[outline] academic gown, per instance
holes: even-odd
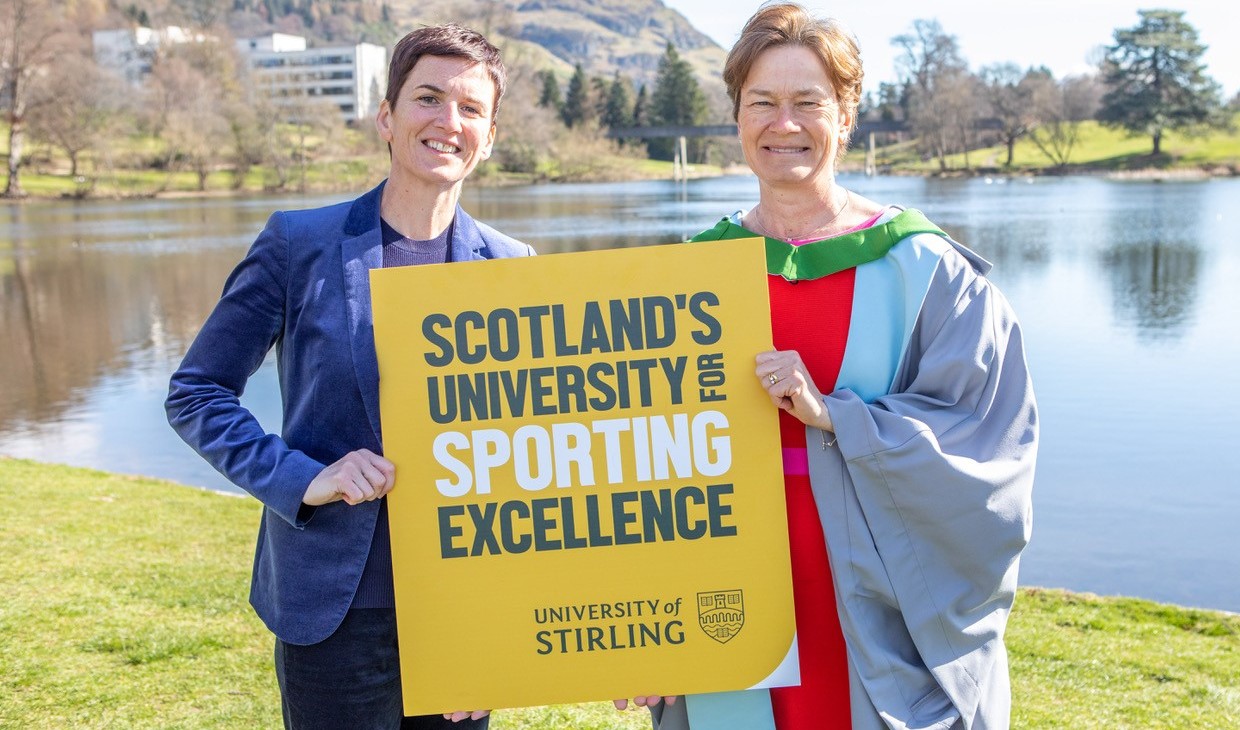
[[[799,247],[767,238],[768,272],[792,280],[810,280],[854,268],[851,303],[845,310],[847,339],[836,382],[817,381],[836,432],[806,428],[809,477],[826,544],[840,627],[845,641],[853,729],[1003,728],[1009,725],[1010,689],[1003,633],[1016,591],[1018,559],[1032,532],[1031,495],[1037,439],[1037,413],[1019,326],[1008,302],[985,276],[991,265],[946,235],[915,210],[894,210],[868,229]],[[689,696],[672,708],[655,708],[657,730],[758,730],[775,727],[767,690]],[[738,214],[693,239],[702,242],[756,235],[740,227]]]

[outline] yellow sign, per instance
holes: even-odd
[[[754,376],[754,355],[771,344],[764,247],[758,239],[373,270],[372,290],[385,453],[397,466],[396,488],[388,496],[405,710],[409,714],[577,702],[653,693],[681,694],[794,684],[798,681],[786,518],[776,411]]]

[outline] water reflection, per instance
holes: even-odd
[[[1110,246],[1101,256],[1103,266],[1109,273],[1116,316],[1121,324],[1135,329],[1139,337],[1145,340],[1157,341],[1182,337],[1195,315],[1194,307],[1197,298],[1198,276],[1202,255],[1197,247],[1153,241],[1144,243]]]
[[[153,367],[170,368],[178,359],[217,297],[224,279],[272,210],[327,203],[325,199],[219,200],[103,202],[13,205],[0,209],[3,226],[12,233],[0,253],[0,349],[0,425],[54,421],[59,413],[76,405],[99,377],[125,369],[131,352]],[[995,277],[1009,285],[1046,277],[1053,256],[1070,257],[1092,248],[1097,266],[1110,286],[1115,320],[1149,342],[1181,337],[1194,320],[1201,271],[1207,257],[1198,244],[1199,222],[1211,216],[1200,189],[1192,186],[1127,185],[1075,180],[1052,184],[1017,181],[991,186],[975,180],[930,181],[915,179],[853,177],[845,182],[864,196],[920,207],[952,234],[997,264]],[[689,183],[661,182],[467,190],[463,202],[476,216],[533,245],[542,253],[662,244],[686,238],[757,199],[753,178],[727,178]]]
[[[1135,190],[1121,184],[1113,189],[1115,196],[1123,198],[1124,207],[1110,216],[1109,244],[1100,251],[1101,266],[1109,275],[1116,318],[1124,326],[1134,328],[1140,338],[1153,342],[1181,337],[1194,319],[1203,253],[1197,242],[1202,238],[1201,222],[1207,213],[1202,210],[1202,194],[1192,194],[1197,186],[1175,186],[1155,185]]]
[[[256,205],[247,201],[215,200],[207,201],[157,201],[34,203],[0,207],[0,226],[12,232],[7,251],[0,251],[0,353],[0,432],[27,433],[70,416],[108,379],[135,370],[155,370],[166,376],[179,360],[221,290],[221,284],[277,201],[268,200]]]
[[[738,207],[734,199],[722,208],[710,180],[681,183],[666,181],[652,181],[638,184],[629,183],[540,186],[514,189],[466,189],[461,202],[472,214],[505,232],[531,244],[541,254],[661,244],[681,241],[714,224],[720,216],[730,213]],[[732,194],[749,187],[750,178],[739,178],[721,186]]]

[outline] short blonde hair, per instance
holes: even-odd
[[[836,19],[816,19],[803,7],[794,3],[780,3],[763,6],[748,20],[725,62],[723,78],[733,105],[734,120],[738,117],[742,87],[753,65],[761,54],[773,48],[783,46],[802,46],[814,53],[823,65],[840,106],[854,121],[861,98],[863,71],[859,48],[853,36]],[[841,145],[840,155],[847,145]]]

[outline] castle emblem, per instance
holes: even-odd
[[[738,589],[718,591],[702,592],[697,594],[697,603],[700,626],[707,636],[721,643],[727,643],[739,633],[744,624],[744,615],[743,592]]]

